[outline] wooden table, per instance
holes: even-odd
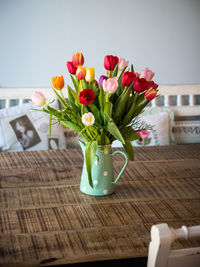
[[[39,262],[50,259],[47,265],[116,259],[143,257],[147,256],[150,237],[150,229],[153,224],[165,222],[174,227],[179,227],[183,225],[190,226],[200,224],[200,144],[185,145],[162,147],[144,147],[135,149],[135,161],[130,163],[116,186],[116,193],[105,197],[94,197],[83,194],[79,190],[79,186],[83,160],[81,150],[70,150],[15,152],[0,153],[0,227],[1,231],[0,240],[0,264],[11,263],[24,262],[27,267],[29,262],[35,266],[39,266]],[[115,170],[117,175],[124,162],[120,154],[115,156]],[[187,242],[179,241],[175,243],[175,247],[187,247]],[[200,240],[193,240],[193,245],[200,245]]]

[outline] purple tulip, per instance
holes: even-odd
[[[99,79],[99,85],[100,83],[102,87],[103,85],[103,81],[108,79],[108,77],[104,75],[101,75]]]

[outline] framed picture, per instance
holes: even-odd
[[[23,116],[17,118],[9,122],[13,130],[14,131],[18,141],[19,141],[22,146],[23,150],[25,150],[36,145],[41,142],[41,140],[38,134],[30,120],[27,115],[23,115]]]

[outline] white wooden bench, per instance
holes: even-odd
[[[165,107],[169,108],[174,112],[175,120],[174,130],[175,140],[177,136],[177,142],[181,143],[182,142],[193,143],[200,142],[200,84],[186,85],[163,85],[159,86],[159,97],[153,100],[147,108],[148,109],[155,107]],[[48,99],[55,99],[55,94],[51,88],[0,88],[0,109],[22,104],[28,102],[30,98],[34,91],[39,91],[43,93]],[[67,89],[63,89],[63,92],[66,98],[67,96]],[[66,133],[70,134],[70,132],[65,129]],[[182,122],[186,120],[186,125]],[[192,125],[191,122],[195,122]]]

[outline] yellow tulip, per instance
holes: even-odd
[[[58,90],[62,90],[64,86],[64,79],[63,75],[60,76],[52,77],[52,83],[54,88]]]
[[[88,82],[92,82],[94,80],[95,72],[94,68],[86,68],[86,73],[85,80]]]

